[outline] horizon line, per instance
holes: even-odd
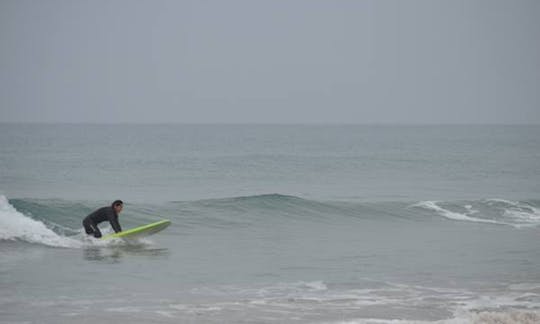
[[[147,126],[171,125],[214,126],[225,125],[262,126],[540,126],[540,122],[536,123],[512,123],[496,122],[498,123],[488,122],[460,123],[430,123],[388,122],[368,122],[364,123],[344,122],[88,122],[78,121],[74,122],[70,121],[0,121],[0,124],[47,125],[135,125]]]

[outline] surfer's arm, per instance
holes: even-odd
[[[109,221],[114,231],[117,233],[122,231],[121,227],[118,221],[118,215],[111,213],[108,218],[109,218]]]

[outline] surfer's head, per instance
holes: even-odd
[[[116,214],[118,214],[122,211],[123,207],[123,202],[121,200],[117,200],[113,202],[111,206],[115,210]]]

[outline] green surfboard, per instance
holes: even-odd
[[[161,231],[166,228],[171,224],[170,220],[164,220],[145,225],[127,230],[117,233],[106,235],[102,237],[102,239],[123,238],[128,239],[132,239],[139,238],[151,235]]]

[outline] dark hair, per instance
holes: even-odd
[[[111,207],[112,206],[113,208],[119,205],[123,205],[123,204],[122,200],[116,200],[112,203]]]

